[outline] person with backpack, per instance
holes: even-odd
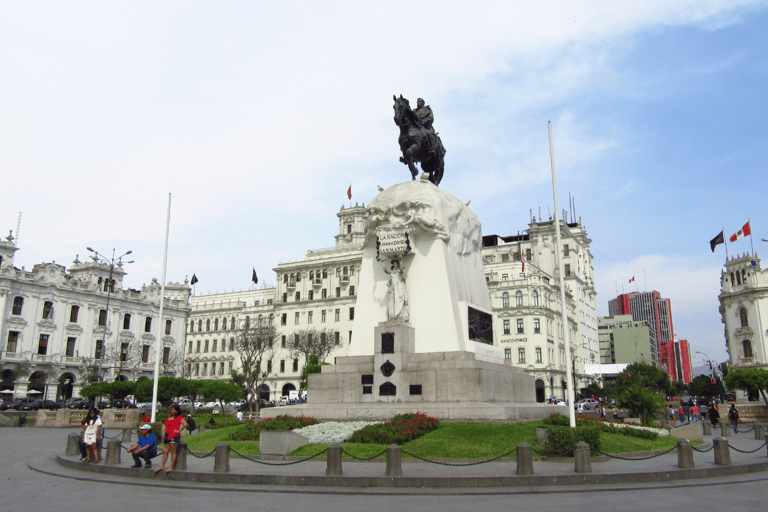
[[[728,414],[728,417],[731,423],[735,433],[738,433],[739,413],[735,406],[735,404],[731,404],[731,407]]]

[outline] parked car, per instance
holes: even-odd
[[[29,403],[35,400],[31,398],[19,398],[5,405],[5,410],[18,410],[16,411],[22,410],[22,407]]]
[[[78,398],[74,399],[67,400],[66,408],[67,407],[74,410],[80,409],[80,410],[84,409],[88,409],[90,404],[89,401],[83,398]]]
[[[20,410],[38,410],[42,409],[53,410],[58,410],[61,406],[60,404],[52,400],[37,399],[27,403],[22,406]]]
[[[124,409],[129,408],[136,408],[136,404],[135,406],[130,400],[112,400],[109,407],[114,408]]]
[[[595,399],[589,398],[579,400],[573,408],[578,409],[580,403],[585,411],[589,410],[593,410],[599,405],[599,401]]]

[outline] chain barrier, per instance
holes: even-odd
[[[320,452],[315,455],[299,460],[286,462],[282,463],[273,463],[252,458],[249,456],[241,454],[230,447],[230,450],[237,455],[243,458],[252,462],[265,465],[278,466],[284,466],[296,464],[304,462],[315,458],[321,455],[327,451],[327,449],[324,449]]]
[[[762,445],[755,449],[749,451],[741,450],[729,444],[729,448],[730,448],[740,453],[747,454],[754,453],[760,450],[766,446],[766,442],[765,441]]]
[[[441,465],[448,466],[454,466],[458,467],[478,465],[495,461],[500,459],[511,454],[516,451],[516,448],[499,456],[494,458],[481,461],[465,463],[449,463],[432,460],[421,457],[411,453],[404,450],[401,450],[402,453],[410,456],[425,462]]]
[[[361,457],[357,457],[347,452],[342,448],[342,453],[343,453],[352,458],[357,460],[366,461],[372,460],[377,458],[381,456],[382,455],[386,454],[387,450],[386,449],[384,450],[380,453],[374,456],[370,457],[363,458]]]
[[[215,453],[215,449],[209,453],[207,453],[204,455],[198,455],[191,451],[186,443],[183,447],[188,451],[186,452],[196,458],[201,459],[206,458],[214,454]]]
[[[664,451],[653,455],[642,457],[635,457],[631,458],[627,457],[622,457],[603,452],[599,450],[595,449],[594,451],[602,455],[607,456],[614,459],[630,461],[639,461],[652,459],[669,453],[676,450],[676,446]]]
[[[692,446],[692,449],[700,453],[705,453],[710,451],[714,449],[714,445],[713,445],[708,448],[703,450],[701,450],[699,449],[694,446]]]
[[[106,430],[105,428],[103,437],[107,439],[115,439],[122,436],[122,431],[115,436],[114,437],[110,437],[106,435]]]
[[[751,432],[755,430],[755,426],[753,424],[752,426],[746,429],[744,429],[739,432],[734,431],[737,433],[747,433]]]

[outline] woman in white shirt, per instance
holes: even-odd
[[[91,408],[86,418],[85,427],[83,435],[83,441],[86,447],[87,458],[85,462],[87,463],[91,462],[96,463],[100,462],[98,458],[99,454],[96,448],[102,428],[102,423],[95,408]]]

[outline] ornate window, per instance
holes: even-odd
[[[522,307],[523,305],[523,296],[521,291],[518,291],[516,294],[516,306],[518,307]]]
[[[751,340],[743,340],[742,342],[743,356],[745,358],[752,358],[753,356],[752,345],[750,341]]]
[[[742,328],[743,327],[748,327],[749,324],[748,319],[748,313],[746,309],[744,308],[739,309],[739,314]]]
[[[79,306],[74,305],[71,307],[70,318],[70,322],[73,323],[77,323],[79,312]]]
[[[23,297],[17,296],[14,299],[13,307],[12,312],[13,315],[21,315],[23,307],[24,301]]]
[[[532,293],[532,305],[535,306],[539,306],[539,297],[537,291],[534,290]]]
[[[502,296],[502,307],[504,308],[508,308],[509,306],[509,294],[506,292],[504,292]]]

